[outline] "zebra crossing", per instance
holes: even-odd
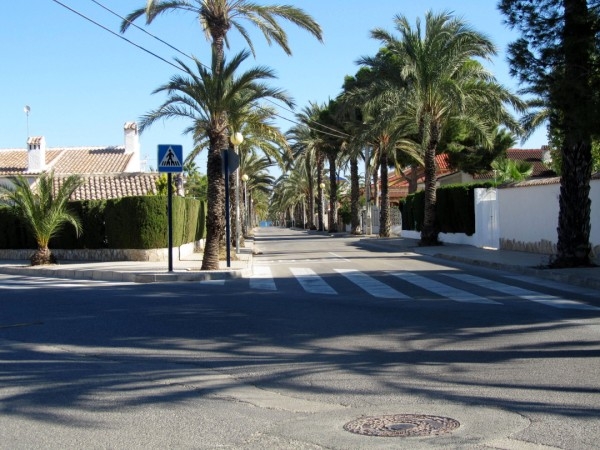
[[[420,291],[425,291],[437,297],[456,302],[498,306],[504,305],[499,299],[517,299],[541,304],[555,308],[600,311],[600,307],[586,303],[585,300],[597,299],[599,293],[591,289],[560,284],[525,276],[506,275],[502,277],[502,282],[459,272],[445,272],[432,275],[428,272],[386,271],[376,277],[355,269],[333,269],[334,274],[340,275],[342,279],[349,281],[354,288],[358,287],[369,295],[376,298],[408,301],[419,299],[407,286]],[[277,271],[288,271],[306,293],[331,296],[340,295],[332,283],[332,279],[328,275],[327,280],[312,269],[292,266],[293,267],[277,267]],[[248,284],[252,290],[262,290],[277,291],[278,289],[271,267],[267,265],[255,265]],[[555,289],[564,292],[564,297],[548,294],[535,290],[536,286]],[[576,294],[582,301],[568,299],[572,294]],[[527,284],[528,288],[517,286],[512,282]],[[393,279],[401,280],[394,284]]]
[[[37,277],[12,275],[0,279],[0,290],[29,290],[55,288],[61,289],[68,288],[89,288],[115,286],[133,284],[128,282],[111,282],[95,280],[69,280],[47,277]]]

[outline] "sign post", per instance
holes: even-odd
[[[172,198],[173,194],[172,183],[172,173],[181,173],[183,170],[183,149],[181,145],[158,145],[158,167],[159,173],[167,173],[167,189],[168,195],[167,204],[168,226],[168,271],[173,272],[173,258],[172,254],[173,244],[172,207]]]

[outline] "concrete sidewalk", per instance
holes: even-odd
[[[141,283],[218,280],[233,278],[239,278],[251,273],[252,267],[252,248],[244,248],[230,261],[230,267],[227,266],[225,261],[221,261],[219,270],[209,271],[201,271],[203,253],[193,253],[180,260],[173,259],[173,271],[169,272],[169,266],[167,261],[156,262],[138,261],[118,261],[108,262],[86,261],[64,261],[59,264],[33,267],[29,265],[28,261],[0,261],[0,273],[19,275],[73,279],[82,279]]]

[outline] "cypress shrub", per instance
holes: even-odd
[[[203,199],[200,203],[199,213],[195,237],[195,242],[205,238],[206,234],[206,226],[207,206],[207,202]]]
[[[69,208],[79,216],[82,226],[82,233],[77,237],[74,227],[70,224],[66,224],[50,242],[50,248],[71,249],[98,249],[106,247],[106,238],[104,212],[106,201],[102,200],[86,200],[82,201],[75,201],[69,202]]]
[[[441,186],[436,190],[436,225],[439,231],[445,233],[464,233],[472,236],[475,232],[475,217],[474,188],[485,188],[494,187],[492,182],[468,184]],[[421,231],[424,218],[424,191],[420,191],[406,197],[402,210],[403,229]]]
[[[105,211],[106,232],[109,248],[147,249],[168,247],[167,225],[167,199],[163,196],[139,196],[135,197],[126,197],[107,201]]]
[[[201,204],[200,201],[193,199],[186,199],[185,219],[184,230],[184,243],[194,242],[199,219],[200,207]]]
[[[9,208],[0,208],[0,249],[35,249],[36,245],[35,241],[29,229],[15,213]]]
[[[172,200],[172,219],[173,229],[172,233],[173,237],[173,246],[176,247],[181,245],[185,243],[184,235],[185,231],[186,213],[186,199],[178,196],[174,196]],[[167,241],[167,247],[168,245],[168,239]],[[167,229],[168,231],[168,224]]]

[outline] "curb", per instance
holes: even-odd
[[[600,289],[600,280],[595,279],[571,273],[558,273],[549,269],[538,269],[531,267],[527,267],[487,261],[453,255],[442,254],[440,253],[430,255],[419,253],[424,256],[430,256],[435,258],[442,259],[464,263],[472,265],[484,266],[492,269],[496,269],[519,273],[526,275],[536,276],[536,277],[554,281],[562,282],[588,288],[596,289]]]
[[[240,278],[251,274],[251,268],[237,269],[224,269],[213,271],[198,271],[154,272],[112,271],[92,269],[57,269],[22,267],[6,267],[0,267],[0,273],[15,275],[56,278],[78,280],[89,280],[113,282],[154,283],[191,282],[196,282],[214,280],[222,280]]]

